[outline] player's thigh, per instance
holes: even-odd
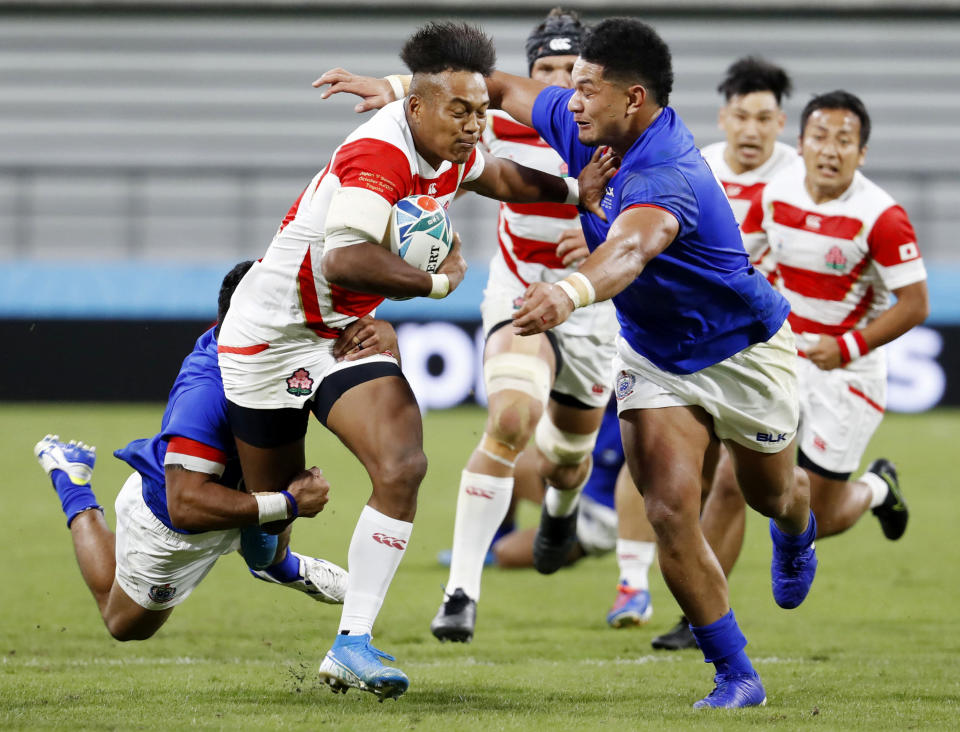
[[[422,458],[422,445],[423,439],[421,414],[414,395],[407,381],[397,369],[395,374],[381,376],[354,385],[342,393],[329,410],[326,419],[326,425],[364,465],[375,480],[380,474],[390,471],[395,464],[408,458]]]
[[[729,439],[725,444],[731,458],[737,482],[747,503],[756,509],[766,513],[771,500],[775,500],[790,493],[795,483],[795,456],[793,439],[776,452],[762,452]]]
[[[105,623],[112,636],[118,640],[142,640],[153,636],[159,628],[163,625],[173,612],[173,607],[161,610],[151,610],[143,607],[133,600],[115,580],[111,588],[103,615]]]
[[[527,438],[540,416],[556,375],[557,355],[551,339],[545,333],[527,337],[514,334],[508,321],[496,325],[488,334],[484,350],[484,380],[488,401],[488,416],[487,431],[495,435],[501,431],[526,432]]]
[[[657,408],[628,409],[620,413],[622,435],[625,455],[633,479],[642,490],[648,519],[655,525],[666,514],[676,513],[686,519],[697,520],[699,516],[702,472],[704,457],[712,439],[712,425],[710,416],[701,408],[688,405]]]

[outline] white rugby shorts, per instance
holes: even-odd
[[[240,406],[253,409],[301,408],[315,396],[323,379],[338,371],[361,365],[378,362],[397,363],[395,358],[380,354],[353,361],[337,361],[333,355],[335,340],[320,338],[299,327],[299,335],[269,343],[262,351],[241,353],[220,351],[218,357],[225,394],[230,401]],[[221,331],[221,344],[233,345]]]
[[[180,534],[168,528],[157,519],[143,499],[140,473],[134,472],[126,481],[115,502],[117,520],[116,543],[116,581],[128,596],[139,605],[148,610],[162,610],[174,607],[184,601],[208,573],[220,556],[236,551],[240,545],[240,529],[211,531],[195,534]]]
[[[882,420],[886,402],[886,366],[883,351],[874,351],[849,366],[826,371],[820,370],[806,358],[798,358],[798,381],[800,397],[800,424],[798,432],[800,449],[816,465],[834,473],[848,474],[856,470],[873,435]]]
[[[578,541],[587,555],[601,555],[615,550],[618,533],[618,524],[616,510],[609,507],[585,495],[581,495],[576,529]]]
[[[718,363],[691,374],[674,374],[660,369],[633,349],[621,336],[617,338],[616,379],[615,390],[619,414],[632,409],[649,409],[679,406],[700,406],[713,417],[715,434],[722,440],[730,440],[758,452],[777,453],[789,445],[797,431],[799,411],[796,365],[798,358],[791,328],[787,321],[767,342],[755,344]]]
[[[573,311],[570,319],[551,330],[561,354],[562,364],[553,386],[554,390],[573,397],[590,407],[604,407],[610,399],[612,384],[612,363],[616,351],[614,340],[619,329],[612,302],[603,302]],[[492,328],[503,322],[509,322],[520,305],[526,288],[506,266],[498,255],[491,263],[491,269],[481,306],[484,333],[488,336]]]

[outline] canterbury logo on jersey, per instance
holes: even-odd
[[[377,532],[372,535],[372,538],[377,542],[389,547],[404,551],[407,540],[387,535],[381,532]]]

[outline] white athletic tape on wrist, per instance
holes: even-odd
[[[259,515],[258,522],[261,525],[272,522],[287,519],[289,511],[289,504],[286,498],[282,493],[276,492],[262,492],[253,494],[258,504]]]
[[[431,291],[428,296],[434,299],[441,299],[446,297],[450,291],[450,281],[448,275],[444,274],[431,274],[432,284]]]
[[[556,285],[562,289],[570,298],[573,303],[575,309],[595,303],[596,295],[594,286],[587,276],[579,272],[575,272],[564,279],[557,282]]]
[[[573,177],[567,177],[563,179],[567,185],[568,191],[566,199],[564,201],[565,204],[575,205],[579,205],[580,201],[580,196],[578,179]]]
[[[573,433],[562,431],[553,424],[548,415],[544,415],[537,424],[535,435],[535,443],[542,454],[557,465],[578,465],[592,453],[599,430],[586,434]]]
[[[552,381],[550,365],[536,355],[508,352],[492,356],[486,360],[483,367],[485,387],[488,396],[504,390],[513,390],[525,393],[543,404],[547,402]]]

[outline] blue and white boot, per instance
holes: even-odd
[[[293,588],[304,593],[318,601],[330,604],[343,604],[348,582],[348,571],[331,562],[290,551],[291,555],[299,561],[298,577],[294,581],[284,582],[271,576],[268,570],[257,570],[250,568],[251,574],[261,580]]]
[[[77,515],[89,509],[103,510],[92,491],[90,484],[96,459],[96,448],[76,441],[62,442],[57,435],[48,434],[34,446],[34,453],[41,467],[50,478],[61,502],[62,509],[67,518],[68,527]]]
[[[381,702],[385,699],[391,698],[396,699],[406,691],[409,685],[409,679],[401,670],[384,665],[381,659],[396,661],[394,657],[371,646],[371,634],[353,635],[339,634],[319,667],[320,680],[329,685],[335,693],[346,693],[348,688],[355,688],[375,694]]]

